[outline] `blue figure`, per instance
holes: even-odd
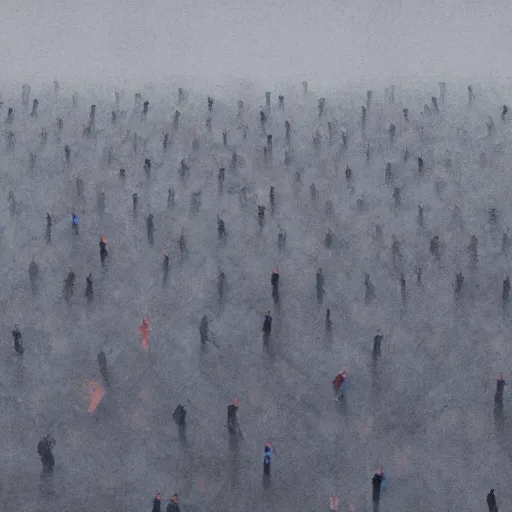
[[[79,220],[76,214],[74,213],[72,213],[72,227],[76,235],[77,234],[78,236],[78,230]]]

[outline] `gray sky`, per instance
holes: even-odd
[[[228,74],[268,82],[305,77],[314,82],[335,83],[364,76],[366,81],[400,75],[405,77],[422,75],[428,80],[493,75],[507,80],[512,74],[508,51],[512,38],[512,3],[507,0],[409,0],[357,1],[253,0],[246,2],[238,0],[154,0],[150,3],[124,0],[45,0],[1,0],[0,5],[0,40],[3,50],[0,59],[3,79],[85,80],[97,78],[158,83],[167,75],[194,75],[217,81]],[[148,79],[140,78],[144,72]]]

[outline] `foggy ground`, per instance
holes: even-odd
[[[390,481],[382,497],[380,512],[404,510],[483,510],[488,489],[495,488],[501,510],[512,504],[508,480],[511,471],[510,400],[506,395],[504,424],[499,428],[493,417],[493,398],[497,371],[510,378],[509,309],[501,306],[501,284],[509,270],[509,256],[501,250],[502,235],[510,222],[511,123],[500,123],[501,105],[510,101],[490,87],[475,87],[476,103],[467,107],[467,83],[447,83],[447,98],[438,116],[419,115],[438,87],[397,87],[395,104],[388,104],[382,90],[375,89],[364,136],[359,115],[367,91],[326,93],[325,113],[319,119],[317,104],[321,94],[312,82],[306,96],[298,86],[273,91],[266,130],[260,129],[259,114],[266,91],[234,84],[231,90],[213,90],[212,133],[206,131],[207,100],[197,87],[180,106],[176,90],[141,89],[142,99],[150,102],[147,120],[133,110],[133,90],[122,95],[118,125],[111,124],[110,113],[115,107],[114,90],[79,91],[79,107],[72,108],[71,91],[63,83],[56,97],[52,87],[32,91],[28,108],[21,105],[20,85],[2,93],[2,120],[12,105],[15,121],[5,125],[0,143],[2,327],[0,366],[1,428],[5,438],[0,456],[0,499],[6,511],[93,510],[147,511],[157,490],[166,499],[178,491],[183,511],[238,510],[327,510],[330,496],[338,493],[342,511],[352,502],[358,511],[371,510],[370,478],[380,465]],[[113,383],[100,409],[90,416],[80,387],[85,379],[101,381],[96,354],[105,349]],[[51,479],[42,479],[36,442],[48,432],[56,438],[56,466]],[[239,415],[245,438],[234,451],[228,446],[226,407],[236,395],[240,400]],[[262,489],[263,444],[269,438],[276,447],[270,489]],[[345,403],[333,403],[331,381],[342,367],[349,373]],[[171,416],[176,405],[189,399],[186,440],[181,439]],[[151,325],[149,357],[140,347],[137,329],[145,315]],[[267,348],[261,340],[262,311],[273,310],[273,332]],[[215,344],[200,347],[198,324],[207,313]],[[71,266],[78,277],[70,305],[62,297],[63,282]],[[33,256],[41,268],[39,292],[31,293],[27,269]],[[293,161],[284,166],[284,120],[291,120]],[[372,365],[372,338],[378,326],[384,331],[382,358]],[[316,304],[315,271],[322,266],[326,279],[324,303]],[[270,275],[276,264],[280,272],[280,305],[272,304]],[[18,322],[26,348],[22,359],[14,353],[11,331]],[[96,132],[89,138],[81,136],[92,103],[96,104]],[[471,234],[479,236],[477,268],[470,267],[467,248]],[[100,268],[98,241],[105,234],[111,259],[105,269]],[[393,233],[402,241],[403,259],[393,268],[391,247]],[[376,288],[376,300],[365,305],[364,274],[369,273]],[[216,296],[219,267],[228,275],[224,304]],[[441,263],[434,262],[429,252],[430,239],[437,234],[441,242]],[[155,246],[148,244],[145,222],[150,211],[155,215]],[[459,269],[466,275],[462,296],[455,300],[452,285]],[[202,189],[200,213],[190,214],[191,192]],[[94,301],[89,305],[84,294],[87,273],[94,278]],[[182,262],[177,244],[183,228],[190,256]],[[228,235],[224,245],[217,238],[217,213],[225,222]],[[266,134],[273,134],[272,162],[263,162]],[[163,249],[169,249],[171,265],[167,283],[163,283]],[[80,219],[80,237],[72,235],[70,213],[75,208]],[[52,244],[45,240],[45,212],[53,216]],[[454,204],[460,205],[464,226],[459,229],[451,220]],[[402,186],[402,205],[395,213],[392,196],[394,186]],[[331,252],[322,244],[327,227],[337,236]],[[403,305],[398,278],[402,270],[407,278],[407,301]],[[280,227],[287,232],[287,250],[278,252],[277,237]],[[258,228],[256,204],[267,206],[264,229]],[[98,188],[106,190],[106,207],[102,216],[97,209]],[[425,204],[425,229],[417,226],[417,203]],[[354,192],[349,191],[344,177],[347,164],[354,174]],[[392,162],[394,184],[385,185],[385,162]],[[227,168],[223,194],[218,192],[218,168]],[[77,197],[75,178],[85,181],[85,202]],[[324,328],[325,308],[332,309],[332,335]],[[423,266],[423,288],[415,285],[414,267]],[[269,185],[276,189],[276,212],[270,214]],[[487,211],[496,206],[499,225],[490,227]],[[176,207],[167,208],[167,189],[176,189]],[[398,129],[395,144],[389,143],[388,126],[393,121]],[[488,138],[485,122],[492,115],[497,133]],[[239,204],[239,188],[248,188],[248,207]],[[11,214],[6,195],[13,190],[18,208]],[[191,169],[184,181],[178,171],[184,157]],[[313,148],[312,135],[318,127],[322,137],[321,148]],[[39,98],[39,117],[30,117],[32,98]],[[237,170],[229,169],[234,149],[242,160]],[[383,224],[383,243],[375,241],[375,223]],[[139,213],[132,214],[132,192],[139,194]],[[174,109],[181,111],[178,131],[172,130]],[[325,214],[325,201],[333,200],[334,218]],[[143,170],[144,158],[152,158],[150,179]],[[171,134],[168,151],[162,150],[163,131]],[[64,144],[71,147],[71,165],[65,166]],[[348,149],[342,150],[341,129],[348,131]],[[426,161],[423,177],[418,174],[417,156]],[[15,147],[8,149],[8,129],[16,135]],[[285,111],[278,109],[277,95],[285,93]],[[244,115],[238,119],[237,99],[245,101]],[[338,123],[329,144],[328,120]],[[316,202],[309,196],[312,181],[319,190]],[[49,141],[42,145],[38,134],[46,127]],[[126,184],[119,181],[119,168],[126,168]],[[410,123],[404,123],[401,111],[408,106]],[[140,138],[136,154],[132,145],[134,131]],[[36,153],[34,169],[30,169],[29,150]],[[64,119],[60,140],[55,118]],[[106,147],[112,146],[113,161],[108,165]],[[366,210],[357,209],[357,198],[364,198]],[[480,151],[486,152],[487,165],[480,165]],[[228,147],[222,144],[222,129],[226,128]],[[373,150],[366,162],[366,141]],[[412,156],[403,163],[406,146]]]

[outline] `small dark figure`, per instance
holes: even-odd
[[[174,494],[171,498],[169,503],[166,509],[166,512],[180,512],[180,510],[178,502],[178,494]]]
[[[369,163],[371,158],[371,147],[369,143],[367,143],[365,151],[366,155],[366,162]]]
[[[73,231],[77,236],[79,233],[79,221],[78,216],[74,213],[72,213],[72,227]]]
[[[211,97],[208,97],[208,111],[211,112],[212,112],[214,101],[215,100]]]
[[[71,269],[66,278],[64,284],[64,295],[66,300],[69,301],[73,295],[76,276],[75,274]]]
[[[218,237],[219,239],[223,239],[224,238],[226,234],[225,225],[224,221],[218,216],[217,217],[218,233]]]
[[[86,287],[85,294],[87,298],[89,301],[93,299],[93,284],[92,273],[90,273],[86,278]]]
[[[267,136],[267,144],[268,152],[271,153],[272,153],[272,148],[273,150],[272,143],[272,135],[270,134],[268,135]]]
[[[326,248],[330,250],[332,248],[333,240],[334,236],[330,228],[326,230],[324,243],[326,247]]]
[[[227,145],[227,133],[226,129],[223,129],[222,133],[223,141],[223,146],[226,147]]]
[[[55,464],[54,457],[52,453],[52,449],[55,445],[55,441],[49,434],[40,440],[38,444],[37,449],[39,455],[45,472],[51,472]]]
[[[209,115],[206,119],[206,128],[208,132],[211,132],[212,130],[212,120],[210,116]]]
[[[260,123],[263,130],[265,128],[266,120],[267,122],[267,117],[264,111],[262,109],[260,112]]]
[[[352,171],[349,167],[348,164],[345,171],[346,182],[347,184],[347,188],[349,188],[352,181],[352,175],[353,177]]]
[[[279,95],[278,97],[279,107],[282,111],[284,108],[284,96],[282,95]]]
[[[312,184],[310,186],[310,195],[312,200],[315,201],[317,198],[317,190],[314,182],[312,182]]]
[[[149,177],[151,169],[151,162],[149,158],[146,158],[144,164],[144,170],[147,176]]]
[[[400,256],[401,256],[401,245],[399,239],[394,235],[392,235],[392,249],[393,255]]]
[[[476,265],[476,264],[478,260],[478,240],[476,236],[472,235],[470,239],[470,243],[468,247],[470,262],[472,265]]]
[[[416,275],[416,284],[419,286],[423,285],[422,284],[422,268],[420,267],[416,267],[415,271]]]
[[[437,99],[436,97],[432,97],[431,99],[432,103],[432,106],[435,113],[439,113],[438,102],[437,104]]]
[[[264,334],[264,339],[268,339],[271,333],[272,323],[272,318],[269,310],[265,315],[262,330]]]
[[[510,238],[508,232],[504,232],[502,238],[502,250],[503,252],[507,252],[509,247],[510,247]]]
[[[38,100],[36,99],[33,100],[33,105],[31,113],[31,117],[37,117],[38,111],[37,113],[38,107]]]
[[[464,279],[462,272],[460,272],[456,274],[455,287],[454,286],[456,295],[460,295],[461,291],[462,291],[462,287]]]
[[[367,304],[371,302],[375,297],[375,286],[371,281],[370,274],[366,273],[364,282],[365,288],[365,303]]]
[[[132,202],[133,210],[134,214],[137,210],[138,202],[138,195],[136,192],[132,194]]]
[[[506,116],[508,112],[508,107],[505,105],[503,105],[501,114],[501,118],[502,122],[505,122],[506,120]]]
[[[173,126],[175,130],[178,130],[179,126],[179,122],[180,112],[177,110],[176,109],[174,116],[173,122]]]
[[[326,310],[325,321],[325,327],[326,331],[330,332],[332,329],[332,323],[330,315],[330,309],[328,309]]]
[[[154,241],[154,217],[152,213],[150,213],[147,218],[146,222],[147,228],[147,232],[148,240],[150,245],[153,245]]]
[[[388,186],[391,183],[392,179],[392,172],[391,163],[388,162],[385,169],[385,182]]]
[[[224,295],[225,283],[225,273],[221,270],[219,271],[218,280],[218,290],[219,298],[223,300]]]
[[[291,125],[289,121],[287,119],[285,122],[285,138],[286,144],[289,144],[290,142],[291,130]]]
[[[51,237],[52,221],[51,216],[48,212],[46,215],[46,239],[47,243],[51,243]]]
[[[497,215],[496,208],[491,208],[489,211],[489,223],[492,224],[496,224],[497,222]]]
[[[117,112],[114,110],[112,110],[111,113],[111,123],[114,125],[118,124],[117,123]]]
[[[182,432],[185,430],[186,426],[186,420],[185,422],[187,412],[184,406],[180,404],[176,407],[176,408],[173,413],[173,419],[179,428]]]
[[[419,156],[417,160],[418,164],[418,170],[420,174],[423,172],[424,168],[424,162],[422,158],[420,157]]]
[[[332,217],[334,214],[334,207],[332,199],[325,202],[325,213],[327,217]]]
[[[489,510],[489,512],[498,512],[498,509],[495,494],[494,489],[491,489],[487,496],[487,499],[486,499]]]
[[[279,301],[279,274],[278,269],[279,268],[275,267],[271,275],[272,295],[273,298],[276,303]]]
[[[153,504],[152,512],[161,512],[161,497],[160,493],[157,493],[154,499]]]
[[[271,92],[267,92],[265,93],[266,99],[266,107],[268,111],[270,108],[271,96]]]
[[[84,186],[83,181],[80,176],[76,178],[76,183],[77,195],[79,198],[83,198],[84,194]]]
[[[186,163],[184,159],[182,159],[180,163],[180,175],[181,177],[185,177],[189,172],[189,167]]]
[[[110,385],[110,381],[107,369],[107,360],[105,352],[101,351],[100,351],[97,356],[97,360],[99,365],[101,375],[107,387],[111,386]]]
[[[510,279],[508,274],[503,282],[502,291],[502,300],[505,304],[509,301],[510,287]]]
[[[377,331],[374,337],[373,342],[374,340],[373,346],[373,350],[374,356],[379,357],[380,357],[381,353],[381,344],[383,337],[383,336],[380,329],[377,329]]]
[[[372,479],[372,496],[373,508],[374,512],[378,512],[379,506],[381,486],[383,478],[383,476],[380,468],[378,468],[375,473]]]
[[[184,234],[184,228],[182,228],[182,231],[179,239],[179,243],[180,253],[182,258],[187,256],[187,249],[186,242],[186,238]]]
[[[404,121],[407,123],[409,122],[408,111],[407,107],[406,109],[405,107],[402,112],[403,112]]]
[[[323,300],[323,296],[325,292],[324,288],[324,277],[323,273],[322,268],[319,268],[316,274],[316,286],[317,300],[320,304]]]
[[[67,165],[69,165],[70,161],[70,155],[71,157],[70,150],[70,149],[68,145],[65,145],[64,149],[65,155],[66,166]]]
[[[37,287],[37,282],[39,274],[39,266],[35,261],[35,257],[33,257],[33,259],[29,265],[28,274],[29,272],[29,278],[31,283],[32,291],[36,291]]]
[[[281,231],[278,234],[278,249],[280,252],[284,250],[286,247],[286,240],[287,236],[285,232]]]
[[[322,117],[324,110],[325,102],[325,98],[320,98],[318,102],[319,117]]]
[[[389,127],[389,132],[390,142],[393,143],[395,139],[396,129],[396,128],[395,124],[391,123]]]
[[[401,203],[401,188],[399,187],[395,187],[394,189],[393,196],[392,196],[394,200],[395,209],[397,209],[400,207]]]
[[[401,272],[399,282],[400,280],[400,288],[401,292],[402,300],[405,301],[407,297],[406,284],[406,280],[403,272],[402,274]]]
[[[219,189],[222,193],[224,184],[225,176],[225,170],[224,168],[220,168],[218,174],[218,183]]]
[[[14,341],[14,347],[17,354],[22,355],[24,351],[24,350],[21,333],[17,324],[15,324],[13,332],[12,330],[12,334]]]
[[[166,133],[164,133],[163,144],[163,148],[165,152],[168,146],[169,140],[169,135],[166,131]]]
[[[264,477],[266,484],[270,478],[271,470],[271,462],[272,450],[271,443],[267,441],[265,444],[264,455],[264,467],[263,465]]]
[[[367,110],[365,106],[362,106],[361,109],[361,119],[362,129],[364,130],[366,126]]]
[[[149,103],[149,101],[145,100],[143,106],[143,116],[146,117],[148,113]]]
[[[242,100],[238,100],[237,104],[238,108],[238,117],[241,117],[243,114],[244,104]]]
[[[367,96],[366,105],[369,110],[370,107],[373,93],[372,90],[367,90]]]
[[[234,171],[237,169],[238,165],[238,156],[236,152],[237,151],[233,151],[232,158],[230,164],[230,170]]]
[[[165,250],[163,251],[164,257],[163,264],[164,280],[164,282],[167,278],[169,270],[169,254],[167,250]]]
[[[191,197],[191,201],[190,210],[193,214],[197,214],[199,211],[201,204],[201,197],[202,193],[200,189],[199,191],[192,192]]]
[[[202,344],[206,343],[206,341],[209,341],[208,334],[208,320],[206,315],[204,315],[201,320],[199,325],[200,339]]]
[[[11,123],[13,121],[14,115],[14,111],[12,107],[9,107],[7,116],[6,123]]]
[[[107,248],[106,239],[103,235],[102,237],[101,235],[99,244],[100,250],[100,257],[101,265],[104,266],[106,261],[108,257],[108,253]]]
[[[435,261],[438,262],[440,261],[439,240],[439,238],[436,234],[436,236],[434,236],[430,243],[430,252],[434,258]]]
[[[167,207],[167,208],[171,210],[174,208],[175,200],[175,192],[173,188],[172,188],[168,190]]]
[[[261,205],[258,205],[258,221],[261,227],[263,225],[265,214],[265,207]]]
[[[269,200],[271,208],[271,212],[274,212],[275,208],[275,190],[274,186],[270,186],[269,195]]]
[[[227,423],[228,433],[232,436],[238,435],[240,433],[237,415],[237,412],[239,407],[239,403],[238,398],[234,398],[233,403],[227,407]]]
[[[494,398],[495,404],[502,407],[503,405],[503,398],[504,388],[506,384],[502,373],[499,373],[497,377],[496,388],[495,396]]]
[[[418,214],[417,218],[418,224],[422,229],[424,226],[424,207],[420,205],[418,205]]]

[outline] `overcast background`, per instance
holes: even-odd
[[[367,80],[420,77],[430,80],[483,77],[507,79],[511,76],[511,63],[508,53],[511,39],[512,5],[506,0],[475,1],[471,0],[387,0],[380,2],[369,0],[347,1],[318,0],[314,2],[255,0],[248,2],[221,0],[189,0],[144,2],[115,0],[63,1],[3,0],[0,4],[0,67],[3,78],[79,80],[106,79],[157,83],[169,75],[198,75],[216,83],[228,74],[270,83],[300,76],[315,82],[342,82],[363,77]]]

